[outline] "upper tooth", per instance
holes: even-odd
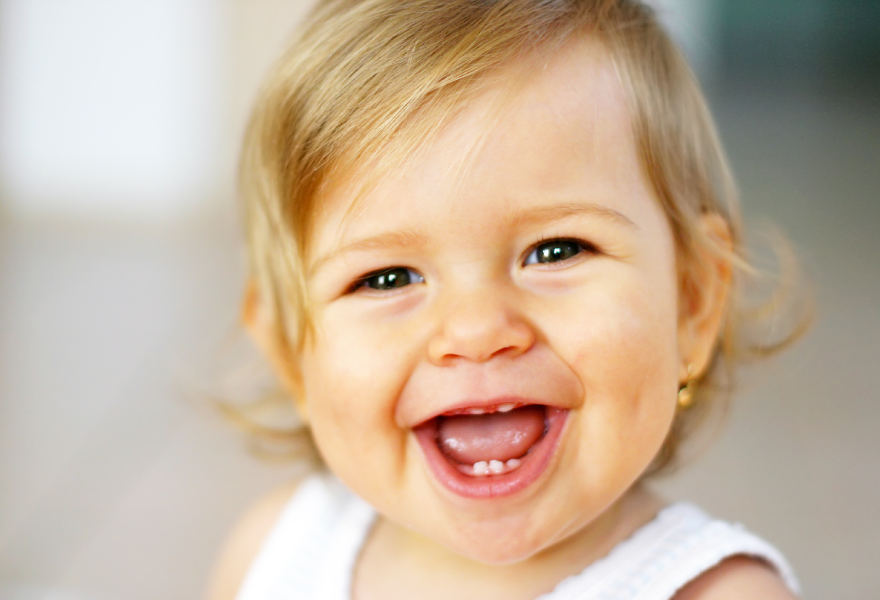
[[[500,474],[504,469],[504,465],[501,461],[495,460],[491,460],[488,464],[489,471],[495,474]]]
[[[468,414],[477,415],[485,414],[486,410],[482,408],[470,408],[468,409],[467,410]]]
[[[508,412],[514,409],[516,405],[515,403],[503,403],[505,404],[498,405],[497,410],[500,412]]]

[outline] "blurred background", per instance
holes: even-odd
[[[182,600],[200,597],[215,553],[236,518],[256,497],[297,475],[296,467],[257,460],[207,401],[237,369],[229,356],[248,353],[235,324],[244,266],[235,199],[235,161],[246,115],[260,81],[310,2],[289,0],[0,0],[0,600]],[[876,0],[657,0],[660,12],[685,48],[704,82],[740,184],[749,223],[775,222],[790,236],[814,282],[818,319],[811,333],[790,353],[748,376],[723,432],[693,465],[659,485],[668,496],[695,500],[717,514],[743,523],[778,544],[799,571],[808,600],[880,598],[880,517],[880,393],[880,3]]]

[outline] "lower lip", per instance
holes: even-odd
[[[569,411],[563,409],[548,407],[546,417],[547,431],[522,460],[521,466],[512,472],[501,475],[467,476],[454,467],[440,450],[436,441],[437,435],[435,423],[417,428],[414,432],[431,471],[437,480],[450,491],[460,496],[471,498],[493,498],[513,495],[527,488],[544,474],[554,455],[563,431]]]

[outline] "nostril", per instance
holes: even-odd
[[[436,363],[453,361],[461,359],[479,363],[487,362],[495,358],[507,357],[512,358],[524,353],[531,345],[523,346],[509,345],[499,348],[484,350],[473,348],[469,349],[465,348],[459,348],[453,351],[436,352],[432,352],[432,357]]]
[[[522,353],[530,347],[531,343],[527,345],[511,345],[500,349],[493,353],[491,357],[502,355],[518,355]]]
[[[485,362],[493,358],[503,356],[513,357],[525,352],[534,344],[535,334],[530,324],[520,317],[499,306],[491,310],[491,303],[479,309],[467,310],[459,310],[449,315],[429,345],[430,359],[438,365],[458,358],[478,362]]]

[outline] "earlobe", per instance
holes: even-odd
[[[282,342],[276,330],[277,326],[261,295],[256,282],[252,279],[247,282],[243,298],[240,317],[242,325],[255,345],[266,358],[287,392],[293,399],[301,417],[305,422],[308,418],[307,405],[304,398],[301,380],[289,346]]]
[[[694,376],[687,372],[687,365],[700,377],[708,367],[726,316],[727,303],[732,282],[733,240],[729,224],[722,216],[713,213],[700,216],[700,243],[694,248],[691,263],[685,267],[681,287],[679,338],[679,349],[681,360],[680,381],[685,382]]]

